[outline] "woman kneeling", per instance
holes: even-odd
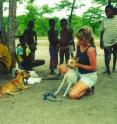
[[[78,43],[77,48],[76,57],[78,60],[78,64],[77,62],[75,66],[77,67],[80,74],[80,80],[74,85],[69,94],[69,97],[73,99],[78,99],[85,94],[88,90],[89,89],[94,86],[97,81],[96,66],[96,51],[94,43],[94,41],[91,31],[87,28],[81,28],[78,33],[77,35]]]

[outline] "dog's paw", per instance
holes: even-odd
[[[32,86],[30,85],[26,86],[25,85],[24,89],[30,88]]]
[[[27,88],[30,88],[31,86],[32,85],[28,85]]]
[[[0,98],[4,98],[5,96],[1,94],[0,93]]]

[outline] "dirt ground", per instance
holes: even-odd
[[[98,81],[96,85],[95,94],[91,96],[86,96],[79,100],[71,100],[67,98],[62,98],[62,94],[63,93],[59,94],[60,99],[56,102],[52,102],[44,100],[43,99],[43,93],[50,91],[50,92],[54,92],[57,88],[61,80],[43,80],[38,84],[33,85],[33,86],[21,94],[14,96],[10,96],[6,98],[1,98],[0,101],[0,124],[116,124],[117,122],[117,73],[112,73],[112,78],[109,77],[100,73],[104,70],[103,54],[103,51],[98,48],[97,49],[97,63],[98,67],[97,69],[98,77]],[[38,49],[36,53],[36,58],[41,59],[45,59],[46,61],[45,65],[38,67],[34,69],[38,74],[40,76],[46,76],[48,72],[49,60],[48,46],[46,42],[44,41],[39,41],[38,45]],[[8,80],[6,76],[0,78],[0,83],[2,83]]]

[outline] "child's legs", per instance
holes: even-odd
[[[110,73],[110,66],[111,54],[111,48],[109,46],[108,48],[104,48],[105,63],[106,69],[109,75]]]
[[[54,50],[54,59],[55,67],[54,67],[56,70],[58,63],[58,49],[55,45]]]
[[[27,61],[28,60],[23,60],[21,64],[21,67],[25,70],[31,70],[32,69],[31,66],[31,62]]]
[[[60,47],[60,64],[63,64],[64,60],[64,49],[61,49]]]
[[[66,65],[68,61],[70,56],[69,49],[70,48],[66,48],[65,51],[65,55]]]
[[[74,85],[70,92],[69,97],[73,99],[78,99],[79,98],[83,95],[84,95],[88,88],[88,86],[86,84],[81,81],[80,81]]]
[[[70,45],[69,50],[71,57],[73,57],[73,54],[74,50],[73,45]]]
[[[36,67],[42,65],[46,64],[45,63],[45,60],[35,60],[31,62],[31,67]]]
[[[50,59],[50,67],[49,67],[51,71],[54,70],[55,63],[54,62],[54,46],[52,45],[49,46]]]
[[[34,60],[35,58],[35,51],[31,51],[31,60]]]
[[[117,58],[117,44],[116,44],[114,45],[113,45],[112,49],[113,47],[113,70],[115,70]]]

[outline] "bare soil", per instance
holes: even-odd
[[[57,88],[61,80],[42,80],[42,82],[38,84],[33,85],[33,86],[21,94],[0,99],[0,124],[116,124],[117,122],[117,73],[112,73],[112,78],[111,78],[106,75],[102,75],[102,71],[104,70],[104,61],[103,50],[97,47],[97,65],[98,81],[96,85],[95,94],[91,96],[86,96],[79,100],[72,100],[68,98],[64,98],[62,97],[62,93],[58,95],[60,99],[56,102],[52,102],[45,100],[43,100],[43,93],[50,91],[50,92],[54,92]],[[39,41],[38,46],[36,53],[36,58],[38,59],[42,59],[46,60],[46,61],[45,65],[35,68],[34,69],[40,77],[45,77],[49,71],[49,58],[48,45],[46,41]],[[5,76],[1,77],[0,82],[1,83],[5,82],[9,80],[9,78]]]

